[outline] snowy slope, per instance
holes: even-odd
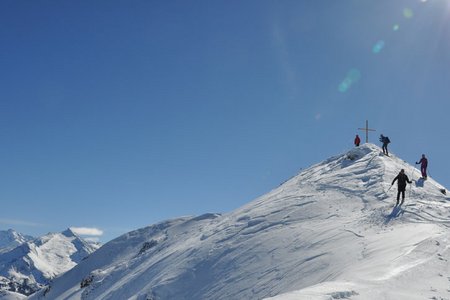
[[[354,253],[361,254],[339,276],[303,288],[297,291],[269,298],[275,300],[316,299],[431,299],[450,300],[450,198],[441,192],[443,187],[431,179],[424,181],[420,178],[420,172],[396,157],[390,158],[383,157],[382,161],[384,170],[384,190],[388,189],[390,181],[395,177],[399,169],[404,168],[409,178],[416,181],[407,188],[405,204],[400,208],[369,203],[373,212],[366,218],[359,221],[361,228],[354,233],[361,236],[360,240],[361,250]],[[388,193],[390,203],[395,203],[396,187]],[[366,213],[366,209],[361,212]]]
[[[0,299],[5,300],[22,300],[27,298],[26,296],[18,293],[7,291],[0,291]]]
[[[84,258],[96,250],[69,229],[61,233],[50,233],[42,237],[24,243],[9,251],[0,254],[0,290],[7,290],[27,295],[32,293],[39,289],[50,280],[72,268]]]
[[[23,235],[11,229],[4,231],[0,231],[0,253],[6,252],[24,243],[33,239],[35,239],[33,237],[29,236]]]
[[[260,299],[277,296],[277,300],[303,299],[450,299],[450,232],[450,199],[441,193],[442,186],[430,178],[425,182],[419,182],[408,188],[406,201],[401,208],[394,208],[396,188],[389,189],[390,183],[402,167],[411,178],[418,180],[418,171],[399,158],[383,156],[376,145],[367,144],[361,147],[329,159],[302,172],[279,187],[239,209],[225,215],[207,214],[197,217],[186,217],[168,221],[131,232],[108,243],[61,277],[56,278],[48,288],[32,296],[31,299]]]

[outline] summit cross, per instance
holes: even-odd
[[[366,143],[368,143],[368,139],[369,131],[377,131],[374,129],[370,129],[368,125],[368,120],[366,120],[366,127],[364,128],[358,128],[358,130],[364,130],[366,133]]]

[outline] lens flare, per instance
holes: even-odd
[[[400,28],[401,27],[397,24],[396,23],[393,27],[393,31],[398,31]]]
[[[411,11],[413,10],[409,8],[405,8],[403,11],[403,13],[404,17],[408,19],[413,17],[414,15],[413,11]]]
[[[372,51],[375,55],[376,54],[380,53],[383,49],[385,45],[385,42],[382,40],[380,40],[373,46]]]
[[[339,84],[338,90],[342,93],[344,93],[348,91],[354,84],[358,82],[361,77],[361,74],[359,70],[355,69],[351,69],[347,74],[346,78]]]
[[[361,75],[360,71],[356,69],[351,69],[348,74],[348,78],[352,80],[352,82],[356,82],[360,80]]]

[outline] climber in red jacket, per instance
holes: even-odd
[[[354,141],[355,146],[358,147],[359,146],[361,141],[360,140],[359,136],[357,134]]]

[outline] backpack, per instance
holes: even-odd
[[[388,144],[390,143],[390,139],[387,137],[386,136],[384,141],[387,145]]]

